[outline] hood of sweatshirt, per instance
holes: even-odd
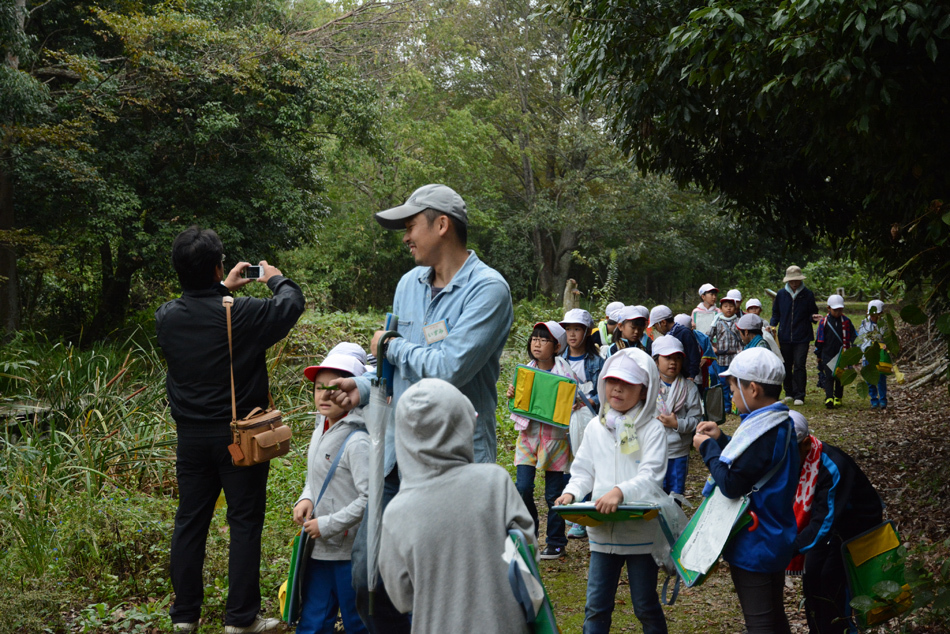
[[[423,379],[412,386],[400,397],[395,413],[395,444],[396,456],[402,479],[402,487],[420,484],[453,468],[468,465],[474,461],[473,439],[477,414],[469,399],[450,383],[437,379]]]
[[[630,411],[634,416],[632,423],[634,427],[639,427],[656,417],[656,405],[659,386],[659,374],[657,366],[653,359],[643,350],[631,347],[621,350],[610,356],[604,364],[598,380],[597,391],[601,403],[600,408],[599,419],[603,423],[609,408],[606,390],[606,379],[613,365],[623,364],[626,359],[633,360],[646,374],[647,380],[644,386],[646,393],[645,401]]]

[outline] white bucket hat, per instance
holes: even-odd
[[[652,356],[669,356],[675,354],[683,354],[685,357],[685,351],[682,342],[677,338],[671,335],[664,335],[654,340],[652,346]]]
[[[624,303],[617,301],[609,303],[606,307],[605,314],[609,319],[616,321],[612,316],[614,312],[624,308]]]
[[[737,307],[741,304],[742,298],[741,292],[736,289],[733,289],[728,291],[726,295],[720,299],[720,305],[723,301],[730,300],[736,303]]]
[[[738,379],[771,385],[781,385],[785,378],[785,371],[783,361],[769,349],[756,347],[741,351],[736,355],[726,371],[722,372],[720,376],[732,376]]]
[[[884,312],[884,302],[880,300],[871,300],[868,305],[868,309],[867,310],[869,315],[873,313],[879,314]]]
[[[692,321],[690,315],[683,313],[681,313],[674,316],[674,322],[686,328],[692,328]]]
[[[567,311],[560,324],[563,328],[570,324],[582,325],[589,330],[593,325],[593,321],[592,317],[588,311],[583,309],[572,309]]]
[[[745,313],[738,321],[736,325],[738,329],[745,330],[762,330],[764,322],[759,316],[752,313]]]
[[[649,312],[649,325],[651,328],[657,323],[664,320],[673,318],[673,312],[667,305],[657,305]]]
[[[625,306],[620,312],[617,319],[618,323],[638,319],[642,319],[646,320],[649,318],[649,314],[644,306]]]

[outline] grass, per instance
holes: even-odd
[[[125,341],[84,350],[25,334],[0,350],[0,420],[3,424],[0,440],[0,499],[0,633],[69,632],[171,632],[167,609],[172,594],[168,574],[168,550],[175,508],[174,429],[164,398],[164,371],[160,356],[146,336],[137,335]],[[294,431],[291,454],[271,463],[262,563],[262,591],[266,614],[277,615],[277,589],[286,576],[291,539],[297,532],[290,511],[303,485],[307,448],[314,425],[309,383],[302,376],[302,368],[319,359],[335,342],[348,338],[366,344],[382,315],[324,314],[308,313],[286,343],[272,349],[268,359],[275,398]],[[741,617],[728,575],[721,570],[699,588],[682,590],[676,605],[665,609],[672,632],[741,631]],[[566,560],[541,562],[542,571],[564,632],[580,632],[586,596],[587,542],[570,541]],[[803,409],[819,436],[852,452],[874,451],[879,439],[850,432],[867,418],[867,408],[848,387],[843,409],[830,412],[821,407],[812,356],[808,399]],[[227,526],[223,507],[214,514],[205,565],[206,593],[201,632],[220,632],[227,592]],[[538,315],[521,307],[503,364],[498,391],[503,394],[516,364],[524,360],[524,341]],[[516,435],[503,403],[498,404],[498,462],[514,476],[512,453]],[[613,631],[640,631],[624,584],[618,591]],[[700,461],[692,460],[686,496],[696,504],[705,474]],[[801,623],[797,589],[786,593],[788,614]],[[37,414],[14,418],[28,404]],[[554,317],[558,311],[547,308],[542,317]]]

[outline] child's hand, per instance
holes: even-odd
[[[317,517],[304,523],[303,528],[312,538],[316,539],[321,537]]]
[[[513,398],[514,394],[514,389],[513,385],[510,384],[507,389],[506,394],[507,398],[509,399]]]
[[[677,429],[678,427],[678,423],[676,415],[673,413],[669,413],[671,414],[660,415],[657,417],[664,426],[668,428]]]
[[[595,502],[595,507],[597,511],[606,514],[614,513],[623,501],[624,497],[622,492],[619,488],[615,487]]]
[[[297,524],[303,526],[305,522],[309,517],[313,510],[313,503],[308,499],[300,501],[293,509],[293,521]]]
[[[693,445],[695,449],[699,452],[702,444],[711,437],[700,433],[696,433],[693,437]]]
[[[554,505],[558,506],[571,504],[574,502],[574,498],[573,494],[565,493],[556,499]]]
[[[697,425],[696,434],[702,434],[713,439],[718,439],[721,434],[721,431],[718,425],[712,421],[702,421]]]
[[[572,411],[577,411],[586,406],[580,401],[575,401],[572,408]]]

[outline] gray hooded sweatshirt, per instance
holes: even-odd
[[[414,633],[457,632],[528,633],[525,617],[511,590],[507,576],[508,565],[503,559],[508,528],[521,528],[530,543],[535,544],[533,522],[507,472],[496,464],[474,464],[473,440],[476,412],[468,399],[456,387],[439,379],[423,379],[408,389],[400,399],[395,412],[395,450],[402,478],[400,490],[384,511],[379,561],[380,571],[392,602],[401,612],[413,612],[412,629]]]

